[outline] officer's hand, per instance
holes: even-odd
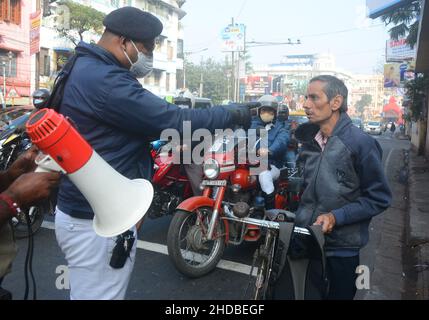
[[[12,198],[19,206],[23,208],[32,206],[45,199],[48,198],[52,190],[57,187],[60,181],[60,173],[54,172],[50,172],[48,173],[30,173],[24,174],[17,178],[8,189],[4,192]]]
[[[30,172],[35,170],[37,166],[35,162],[35,159],[38,153],[38,150],[35,145],[26,152],[21,155],[10,167],[7,171],[8,178],[10,179],[10,182],[12,182],[16,179],[21,175],[25,173]]]
[[[231,105],[224,106],[222,107],[232,114],[233,121],[233,125],[237,125],[242,127],[246,130],[250,128],[251,124],[251,112],[249,106],[246,104],[235,104]]]
[[[327,213],[329,214],[323,214],[319,216],[314,224],[315,225],[320,225],[322,226],[322,230],[324,234],[328,234],[331,233],[336,223],[336,221],[335,216],[331,213]]]

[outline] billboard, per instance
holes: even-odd
[[[385,77],[384,86],[386,88],[399,88],[404,86],[405,82],[409,81],[414,79],[415,75],[415,61],[408,61],[410,62],[398,63],[392,63],[384,65],[384,79]]]
[[[398,63],[392,63],[390,64],[385,64],[384,69],[384,87],[387,88],[395,88],[400,86],[400,64]]]
[[[407,39],[403,38],[396,41],[394,40],[388,40],[386,43],[386,61],[389,62],[401,62],[405,60],[411,60],[415,59],[416,54],[416,50],[406,43],[406,40]]]
[[[369,17],[373,19],[377,18],[382,15],[403,5],[411,2],[414,0],[367,0],[366,2],[368,9],[369,13]]]
[[[259,76],[248,76],[246,79],[246,95],[249,96],[261,96],[266,94],[270,94],[272,90],[272,77],[268,76],[269,77]]]
[[[31,16],[30,17],[30,55],[32,55],[39,52],[40,50],[40,37],[41,15],[41,11],[39,10],[29,15]]]
[[[244,24],[233,24],[235,25],[230,25],[223,29],[221,34],[222,42],[222,46],[221,50],[224,52],[240,52],[245,50],[245,30],[246,28]]]

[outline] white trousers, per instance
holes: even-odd
[[[70,300],[120,300],[124,299],[134,264],[135,259],[137,239],[135,226],[133,229],[136,239],[128,259],[123,268],[119,269],[113,269],[109,264],[112,255],[112,251],[115,245],[116,237],[110,238],[101,237],[96,234],[92,226],[93,220],[80,219],[74,218],[62,212],[57,207],[55,218],[55,230],[57,241],[68,263],[68,276],[70,283]]]
[[[262,191],[266,193],[266,194],[270,194],[274,192],[275,191],[274,182],[275,180],[279,179],[280,175],[280,170],[276,167],[272,165],[271,166],[271,170],[268,170],[263,172],[259,174],[259,180],[261,187]]]

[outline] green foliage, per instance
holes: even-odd
[[[419,22],[419,18],[421,11],[421,5],[419,0],[407,4],[381,17],[382,21],[387,25],[393,24],[394,25],[389,31],[391,39],[396,40],[403,37],[407,37],[406,41],[412,48],[416,45],[418,38]]]
[[[359,100],[356,104],[356,110],[362,115],[364,111],[364,108],[369,106],[372,102],[372,96],[368,94],[364,94],[363,96],[362,94],[361,100]]]
[[[185,61],[186,79],[186,85],[191,92],[199,92],[201,79],[203,80],[203,96],[211,99],[215,104],[219,104],[228,97],[228,78],[227,76],[230,72],[230,66],[226,63],[218,62],[210,58],[197,65],[191,62]],[[233,82],[229,78],[229,83]],[[230,91],[232,85],[230,84]]]
[[[406,96],[409,101],[409,113],[405,116],[406,120],[411,120],[416,122],[425,119],[425,113],[424,113],[426,97],[426,92],[429,87],[429,76],[422,74],[417,74],[415,79],[407,82],[405,86],[406,92]]]
[[[55,27],[56,30],[60,36],[69,40],[74,44],[77,45],[79,41],[83,41],[83,33],[88,31],[92,32],[96,34],[101,34],[104,28],[102,22],[105,16],[105,14],[93,8],[68,0],[64,0],[58,3],[67,6],[69,10],[69,15],[70,19],[69,24],[70,29],[64,29],[62,25],[59,25]]]

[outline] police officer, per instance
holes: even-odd
[[[153,167],[150,154],[149,141],[158,140],[163,129],[175,129],[182,133],[183,121],[191,121],[193,130],[204,128],[211,130],[228,128],[236,124],[247,126],[250,124],[250,113],[244,106],[216,107],[205,110],[182,109],[161,99],[142,87],[138,79],[149,75],[153,70],[153,55],[156,45],[156,39],[162,32],[163,26],[159,19],[149,13],[133,7],[124,7],[113,11],[104,18],[105,30],[98,44],[79,43],[76,49],[77,59],[65,86],[60,112],[72,120],[80,132],[102,158],[120,173],[130,179],[142,178],[151,179]],[[68,263],[71,290],[70,299],[124,299],[133,266],[136,246],[136,240],[124,265],[117,269],[112,268],[109,263],[117,238],[103,238],[96,235],[92,227],[93,211],[84,197],[68,179],[64,178],[60,186],[56,215],[56,237]]]

